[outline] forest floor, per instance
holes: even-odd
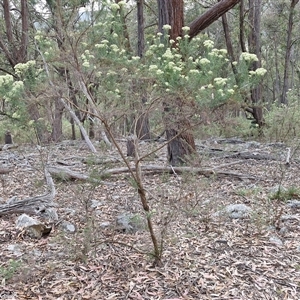
[[[207,177],[190,172],[178,173],[144,172],[143,176],[156,234],[163,242],[162,265],[153,266],[153,249],[149,233],[144,225],[145,215],[135,187],[128,173],[116,174],[104,179],[103,184],[94,184],[89,182],[60,180],[55,181],[56,195],[55,200],[58,217],[49,235],[40,239],[33,239],[16,228],[17,213],[0,217],[0,299],[185,299],[299,299],[300,291],[300,206],[298,201],[300,197],[300,153],[297,146],[291,148],[290,165],[286,164],[287,146],[279,143],[267,144],[234,140],[211,139],[197,142],[199,157],[193,163],[199,168],[207,168],[215,170],[214,176]],[[1,192],[0,205],[13,197],[21,199],[45,193],[45,184],[42,165],[47,161],[56,166],[66,165],[69,169],[95,177],[105,170],[124,166],[115,150],[106,150],[97,143],[97,158],[103,159],[102,163],[95,164],[96,159],[82,142],[65,141],[59,144],[41,148],[26,146],[0,152],[0,161],[13,167],[12,172],[2,175],[0,185]],[[146,159],[142,164],[164,166],[166,161],[166,147]],[[229,204],[242,204],[250,208],[243,217],[235,217],[223,211]],[[116,219],[128,214],[137,225],[136,230],[128,231],[116,224]],[[161,144],[141,143],[141,150],[146,153]],[[76,226],[74,232],[63,227],[62,223]],[[122,146],[125,152],[125,142]],[[226,172],[217,174],[221,170]]]

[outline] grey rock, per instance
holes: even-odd
[[[100,227],[104,229],[104,228],[108,228],[110,226],[110,222],[106,221],[108,222],[102,222],[100,225]]]
[[[16,244],[11,244],[7,246],[7,250],[11,251],[14,255],[19,256],[21,256],[23,254],[22,249],[22,247],[20,245]]]
[[[25,214],[23,214],[17,218],[16,225],[17,229],[24,230],[26,234],[33,238],[39,239],[40,238],[44,235],[50,233],[52,228],[45,225],[39,221]]]
[[[62,229],[66,232],[71,233],[75,233],[76,229],[75,225],[74,225],[71,223],[67,221],[63,221],[61,224]]]
[[[283,242],[277,237],[276,236],[272,236],[272,238],[271,236],[269,240],[270,242],[271,243],[278,246],[283,246]]]
[[[269,192],[273,194],[275,194],[281,192],[285,192],[287,190],[284,186],[280,185],[275,185],[274,187],[270,188]]]
[[[296,209],[300,208],[300,201],[295,199],[293,199],[288,201],[287,202],[287,206],[292,208],[296,208]]]
[[[284,221],[288,221],[297,220],[295,221],[299,220],[299,217],[297,215],[282,215],[280,219],[281,221],[286,222]]]
[[[90,204],[91,208],[93,208],[94,209],[100,207],[98,206],[102,206],[104,204],[102,202],[94,199],[91,200],[91,206]]]
[[[123,215],[121,215],[117,216],[116,221],[116,230],[126,233],[134,233],[143,228],[143,221],[142,221],[140,216],[139,215],[125,214]]]
[[[239,219],[248,217],[252,211],[251,208],[244,204],[231,204],[227,206],[222,210],[214,214],[214,216],[217,216],[226,215],[233,219]]]
[[[19,229],[23,229],[30,226],[34,225],[38,225],[42,223],[29,216],[25,214],[23,214],[17,218],[16,223],[16,227]]]
[[[279,233],[279,234],[283,236],[287,234],[288,232],[289,231],[287,226],[284,226],[280,228]]]

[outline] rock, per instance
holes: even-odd
[[[291,199],[293,200],[288,200],[287,202],[287,206],[293,208],[297,209],[300,208],[300,201],[295,199]]]
[[[14,255],[19,256],[23,255],[22,249],[20,245],[18,244],[11,244],[7,246],[7,250],[11,251],[11,253],[12,251]]]
[[[18,217],[16,223],[16,227],[19,229],[23,229],[24,227],[28,227],[34,225],[38,225],[42,223],[25,214],[22,214],[22,215]]]
[[[288,190],[287,189],[281,185],[275,185],[274,187],[270,188],[269,192],[272,194],[276,194],[280,192],[284,192]]]
[[[214,214],[214,216],[227,215],[231,218],[234,219],[239,219],[248,217],[251,211],[252,211],[251,208],[244,204],[231,204],[227,206],[222,210]]]
[[[26,234],[28,234],[30,237],[38,239],[45,235],[49,234],[51,231],[52,227],[48,227],[39,221],[34,219],[26,214],[23,214],[17,218],[16,225],[17,229],[24,230]]]
[[[104,204],[100,201],[99,201],[92,199],[91,202],[91,206],[90,204],[91,208],[93,208],[94,209],[100,207],[98,206],[102,206]]]
[[[104,229],[104,228],[108,228],[110,226],[110,222],[106,221],[108,222],[102,222],[100,225],[100,227]]]
[[[272,236],[272,238],[271,236],[269,240],[270,242],[271,243],[278,246],[283,246],[283,242],[277,237],[276,236]]]
[[[282,215],[280,219],[281,221],[286,222],[284,221],[288,221],[297,220],[295,221],[299,220],[299,217],[297,215]]]
[[[75,233],[76,229],[75,225],[74,225],[71,223],[67,221],[63,221],[61,224],[62,229],[66,232],[71,233]]]
[[[125,215],[121,215],[117,216],[116,221],[116,230],[120,231],[124,233],[134,233],[143,228],[143,223],[140,216],[136,215],[131,215],[123,214]]]

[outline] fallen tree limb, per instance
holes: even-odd
[[[208,169],[189,167],[173,167],[165,166],[149,165],[147,166],[142,166],[141,169],[143,171],[149,171],[157,173],[163,173],[165,172],[170,173],[174,173],[174,171],[179,174],[182,173],[186,172],[198,174],[207,177],[215,176],[218,177],[228,176],[240,179],[258,179],[253,176],[252,176],[245,174],[241,174],[233,172],[225,171],[218,171],[214,169]],[[107,170],[106,171],[101,173],[101,176],[107,176],[116,174],[125,173],[129,172],[128,168],[124,167],[125,168],[118,168]],[[132,171],[135,171],[135,168],[131,168]]]
[[[233,172],[225,171],[219,171],[215,169],[208,169],[189,167],[173,167],[153,165],[146,166],[142,166],[141,171],[148,171],[158,173],[182,173],[186,172],[198,174],[208,177],[214,176],[219,177],[229,176],[234,178],[243,179],[256,179],[256,177],[245,174],[241,174]],[[106,183],[99,179],[92,179],[87,175],[77,172],[73,171],[68,168],[58,167],[54,166],[48,168],[49,172],[54,176],[64,180],[81,180],[85,181],[88,180],[92,180],[93,182]],[[100,172],[99,176],[103,178],[113,175],[127,173],[131,170],[132,171],[137,171],[134,167],[129,170],[126,166],[121,168],[116,168],[107,170]]]
[[[117,185],[114,183],[112,183],[101,180],[101,178],[98,179],[72,170],[66,167],[52,166],[47,168],[49,169],[48,170],[52,176],[61,180],[67,181],[72,180],[89,181],[93,183],[96,183],[108,185]],[[98,174],[101,175],[98,177],[104,177],[103,173]]]
[[[20,200],[14,200],[9,203],[1,205],[0,206],[0,216],[9,214],[18,213],[25,213],[33,215],[37,215],[42,213],[45,209],[50,207],[54,207],[55,205],[53,201],[52,193],[48,193],[43,195],[32,197],[26,199]]]
[[[28,199],[19,200],[14,198],[9,200],[7,204],[0,205],[0,216],[9,214],[18,213],[26,213],[32,215],[42,215],[45,211],[47,209],[55,206],[55,203],[53,202],[56,192],[53,180],[49,172],[46,167],[45,172],[45,177],[47,185],[49,191],[42,195],[26,198]]]

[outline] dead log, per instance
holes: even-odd
[[[7,204],[0,205],[0,216],[9,214],[18,213],[25,213],[33,215],[43,215],[46,209],[50,208],[55,206],[54,199],[56,193],[54,184],[51,176],[49,172],[46,167],[45,172],[45,177],[47,185],[49,191],[43,195],[36,196],[21,200],[15,199],[10,199]]]
[[[48,172],[49,171],[51,175],[58,179],[66,181],[73,180],[78,180],[87,181],[89,178],[89,176],[72,170],[68,168],[64,167],[51,166],[49,167],[48,168]]]
[[[206,177],[211,177],[213,176],[218,177],[222,177],[227,176],[240,179],[257,179],[256,177],[249,175],[226,171],[218,171],[214,169],[212,169],[206,168],[208,169],[189,167],[174,167],[153,165],[149,165],[147,166],[142,166],[141,169],[143,171],[149,171],[157,173],[171,173],[171,174],[175,172],[178,174],[186,172],[202,175]],[[117,174],[125,173],[129,172],[128,168],[124,167],[122,168],[118,168],[107,170],[101,173],[101,176],[108,177],[106,176]],[[131,168],[132,171],[136,171],[135,167]]]
[[[116,184],[104,181],[100,179],[94,178],[88,175],[87,175],[77,172],[65,167],[51,166],[52,167],[48,167],[48,170],[52,176],[60,180],[67,181],[77,180],[82,181],[89,181],[93,183],[103,184],[108,185],[116,185]],[[104,177],[106,176],[102,173],[98,174],[101,175],[98,177]]]
[[[28,198],[23,200],[14,200],[9,203],[1,205],[0,206],[0,216],[17,213],[26,213],[32,215],[38,215],[42,214],[45,210],[46,208],[53,207],[55,206],[51,192],[43,195]]]
[[[158,173],[169,173],[174,174],[174,172],[178,174],[186,172],[202,175],[207,177],[211,177],[213,176],[218,177],[222,177],[227,176],[240,179],[258,179],[253,176],[249,175],[226,171],[217,170],[214,168],[208,169],[189,167],[173,167],[153,165],[149,165],[147,166],[142,166],[141,170],[146,172],[147,171]],[[49,172],[55,177],[65,180],[84,180],[82,181],[92,180],[93,182],[97,182],[106,184],[110,184],[97,179],[92,179],[87,175],[77,172],[71,170],[67,168],[53,166],[48,168]],[[121,168],[116,168],[103,171],[98,176],[104,178],[118,174],[127,173],[130,171],[126,166]],[[136,170],[134,167],[130,169],[135,172]]]

